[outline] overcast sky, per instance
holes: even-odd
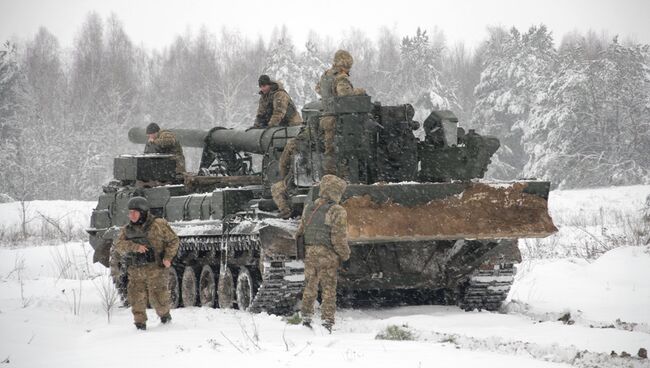
[[[286,25],[297,44],[303,44],[310,29],[336,40],[342,38],[353,27],[364,30],[373,39],[379,27],[384,25],[396,29],[400,35],[413,34],[419,25],[428,30],[436,26],[444,31],[449,42],[462,40],[472,47],[486,36],[486,25],[515,26],[523,31],[533,24],[544,23],[552,30],[558,43],[562,35],[573,30],[584,31],[591,29],[598,31],[606,30],[611,35],[619,34],[623,38],[630,37],[638,42],[650,44],[650,0],[464,0],[426,1],[398,0],[384,1],[294,0],[290,1],[268,0],[191,0],[179,1],[143,0],[0,0],[0,41],[11,39],[25,40],[32,37],[41,25],[57,36],[64,47],[71,46],[78,30],[88,12],[95,11],[105,18],[113,11],[121,19],[128,34],[136,44],[152,48],[161,48],[171,43],[175,36],[189,30],[194,32],[204,25],[216,34],[223,26],[237,29],[243,34],[253,38],[260,36],[267,38],[273,28]]]

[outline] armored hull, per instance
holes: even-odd
[[[110,267],[119,290],[125,291],[126,273],[120,259],[110,252],[119,226],[126,224],[126,201],[135,194],[147,197],[153,214],[167,219],[181,239],[180,251],[170,270],[169,284],[175,306],[206,306],[285,314],[294,311],[303,286],[303,251],[294,240],[303,204],[318,197],[318,181],[322,174],[323,151],[318,121],[322,115],[337,116],[337,174],[350,182],[341,202],[348,213],[348,236],[352,256],[339,270],[340,301],[349,305],[384,303],[453,303],[467,309],[498,310],[514,279],[514,265],[521,261],[516,239],[524,237],[545,237],[557,230],[547,212],[549,182],[530,180],[495,184],[480,180],[499,141],[457,128],[451,112],[434,112],[424,123],[426,139],[420,142],[412,133],[420,124],[411,120],[414,112],[409,104],[391,107],[371,103],[369,97],[352,97],[308,105],[303,111],[306,126],[240,130],[215,128],[209,131],[180,130],[175,132],[182,145],[204,147],[199,174],[174,175],[173,157],[157,155],[124,156],[116,159],[116,181],[105,187],[91,220],[90,239],[95,251],[95,260]],[[289,182],[288,196],[295,218],[282,220],[270,196],[270,186],[281,179]],[[298,150],[291,160],[290,177],[279,177],[278,160],[289,140],[296,139]],[[136,143],[144,143],[143,133],[135,128],[128,135]],[[263,170],[254,172],[251,155],[260,155]]]

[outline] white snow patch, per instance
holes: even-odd
[[[174,310],[171,326],[161,326],[153,311],[149,310],[148,331],[135,331],[130,310],[123,308],[116,309],[111,323],[107,322],[96,285],[106,271],[101,265],[91,263],[92,252],[87,242],[71,242],[49,247],[10,248],[0,240],[0,361],[8,358],[11,367],[138,367],[145,361],[160,368],[214,364],[242,367],[259,367],[261,361],[270,367],[348,367],[371,366],[379,368],[399,366],[428,367],[567,367],[571,364],[597,367],[630,366],[630,362],[606,358],[610,351],[635,353],[642,347],[650,348],[650,277],[650,251],[648,246],[626,246],[606,251],[598,259],[586,260],[574,257],[557,258],[564,252],[557,250],[545,259],[530,258],[520,265],[510,296],[511,306],[526,305],[523,315],[512,308],[513,313],[464,312],[455,306],[420,306],[383,309],[345,309],[338,311],[334,334],[330,335],[316,321],[314,330],[286,324],[280,317],[239,311],[193,307]],[[560,231],[555,242],[567,251],[592,235],[584,233],[607,227],[609,232],[619,228],[621,215],[639,216],[650,186],[552,192],[549,206]],[[31,201],[32,208],[46,208],[53,217],[78,209],[73,225],[80,229],[86,228],[94,202]],[[387,325],[410,325],[417,333],[419,341],[396,341],[374,340]],[[622,328],[591,328],[585,323],[566,325],[549,317],[540,322],[532,315],[554,316],[565,311],[581,321],[604,321]],[[15,203],[0,204],[0,227],[16,225]],[[296,221],[264,220],[274,226],[297,226]],[[588,360],[570,360],[584,350],[588,350]],[[73,298],[80,295],[79,312],[74,314]],[[647,365],[647,361],[632,361],[639,366]],[[626,326],[642,326],[627,332]]]

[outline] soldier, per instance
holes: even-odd
[[[302,124],[302,119],[294,103],[291,98],[278,82],[272,81],[268,75],[261,75],[258,80],[260,97],[258,107],[254,128],[263,128],[279,126],[290,126]]]
[[[255,128],[264,128],[278,126],[293,126],[303,124],[301,116],[291,98],[285,90],[276,82],[271,80],[268,75],[261,75],[258,80],[260,91],[260,97],[256,119]],[[288,191],[292,184],[292,177],[290,168],[291,160],[297,149],[297,141],[294,139],[290,139],[285,146],[279,162],[279,171],[282,179],[272,185],[271,191],[273,199],[279,209],[281,218],[289,218],[292,213],[288,198]]]
[[[133,197],[128,201],[129,217],[130,222],[122,228],[115,246],[116,253],[122,256],[128,271],[127,297],[134,317],[134,323],[137,329],[146,330],[147,317],[146,313],[147,301],[154,307],[162,323],[165,324],[171,321],[170,308],[170,293],[168,286],[166,269],[170,267],[179,247],[179,239],[164,219],[153,216],[149,211],[148,201],[142,197]]]
[[[146,133],[148,136],[148,142],[146,143],[144,153],[158,153],[171,154],[175,156],[176,164],[176,173],[181,174],[185,172],[185,160],[182,147],[172,132],[168,130],[161,130],[157,123],[150,123],[146,128]]]
[[[294,187],[293,174],[291,170],[291,163],[296,152],[300,141],[305,141],[309,140],[309,129],[304,127],[296,137],[289,140],[285,146],[279,160],[279,174],[282,179],[272,185],[271,190],[273,199],[279,210],[279,217],[286,219],[291,217],[292,211],[289,201],[289,189]]]
[[[320,94],[322,99],[340,96],[364,95],[366,90],[359,88],[354,88],[349,79],[350,74],[350,70],[353,64],[353,59],[349,52],[344,50],[338,50],[334,56],[332,68],[325,71],[316,87],[316,92]],[[336,163],[334,142],[336,129],[336,116],[326,115],[320,118],[319,127],[323,131],[324,149],[324,160],[323,169],[325,174],[336,174]]]
[[[340,263],[349,259],[350,251],[347,240],[347,212],[339,203],[347,185],[345,181],[333,175],[324,175],[321,180],[319,198],[305,207],[299,228],[297,232],[297,238],[302,236],[305,246],[305,285],[303,293],[302,308],[303,325],[311,327],[313,311],[313,305],[318,293],[318,288],[320,284],[322,295],[321,316],[323,326],[331,333],[335,320],[337,272]]]

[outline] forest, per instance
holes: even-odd
[[[352,28],[335,41],[310,31],[305,44],[295,45],[289,28],[277,26],[267,38],[252,39],[225,27],[215,35],[204,27],[195,32],[186,31],[161,51],[134,44],[116,15],[105,19],[91,12],[79,28],[73,44],[65,47],[45,28],[40,28],[31,39],[3,42],[0,53],[0,200],[93,199],[112,176],[112,158],[122,153],[134,153],[143,149],[128,142],[127,129],[154,121],[164,128],[182,127],[208,130],[214,126],[245,128],[253,125],[258,97],[257,77],[264,73],[281,82],[299,107],[319,97],[313,89],[338,48],[348,49],[355,58],[350,80],[383,104],[412,103],[420,122],[433,109],[454,110],[463,127],[500,138],[501,147],[493,159],[487,178],[501,180],[536,178],[550,180],[555,188],[563,189],[650,183],[650,47],[619,35],[593,31],[556,35],[542,23],[526,29],[487,27],[483,42],[475,46],[447,42],[444,32],[432,25],[414,26],[412,34],[403,35],[388,27],[381,28],[373,39],[364,31]],[[186,150],[189,169],[196,169],[199,153]]]

